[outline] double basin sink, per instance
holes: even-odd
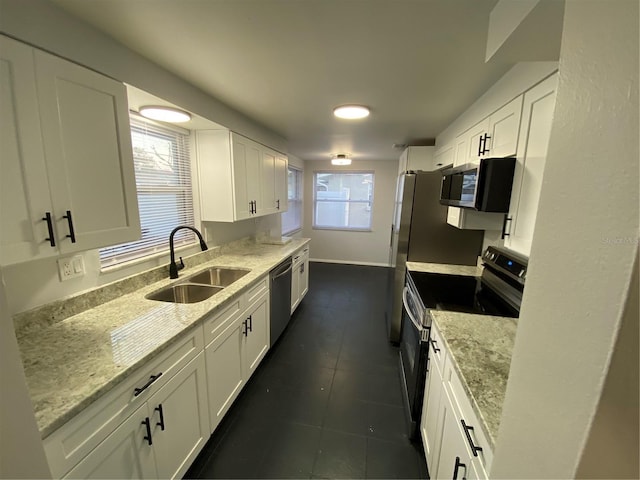
[[[221,267],[211,267],[207,269],[189,276],[178,282],[146,295],[147,299],[166,302],[179,303],[196,303],[207,299],[244,276],[251,271],[247,269],[241,269]]]

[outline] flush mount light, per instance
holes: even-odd
[[[368,116],[370,112],[368,107],[360,105],[345,105],[334,108],[333,112],[336,117],[344,119],[359,119],[364,118]]]
[[[191,115],[187,112],[174,108],[162,106],[144,106],[139,108],[139,113],[143,116],[150,119],[167,122],[176,123],[183,123],[191,120]]]
[[[331,164],[334,165],[338,165],[342,166],[351,164],[351,159],[348,158],[346,154],[335,154],[337,155],[332,155]]]

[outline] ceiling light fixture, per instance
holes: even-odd
[[[141,106],[138,112],[143,116],[150,119],[167,122],[176,123],[183,123],[191,120],[191,116],[188,112],[170,107],[160,106]]]
[[[334,154],[336,155],[332,155],[331,162],[332,165],[337,165],[341,166],[350,165],[351,161],[346,154]]]
[[[367,117],[369,115],[370,111],[368,107],[360,105],[342,105],[334,108],[333,112],[336,117],[344,119],[359,119]]]

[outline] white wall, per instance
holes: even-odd
[[[2,271],[0,270],[0,432],[0,478],[51,478],[34,415],[31,401],[28,391],[14,331],[10,321],[6,301]]]
[[[284,139],[135,53],[45,0],[0,0],[0,31],[21,40],[106,74],[164,99],[278,150],[286,152],[286,143]],[[105,273],[100,272],[98,253],[94,251],[82,253],[87,275],[63,282],[58,279],[56,257],[7,267],[4,273],[7,285],[8,310],[10,315],[114,281],[150,268],[168,263],[168,254],[152,260],[126,268]],[[203,233],[210,247],[264,231],[270,232],[280,229],[280,215],[272,215],[268,219],[250,220],[236,224],[203,224]],[[196,246],[182,251],[183,256],[194,253],[200,249]]]
[[[638,246],[639,201],[638,194],[639,165],[638,80],[639,63],[638,4],[637,0],[567,0],[561,51],[559,87],[524,296],[492,471],[491,478],[574,478],[600,401],[628,295],[637,296],[638,292],[630,291],[630,283]],[[630,421],[611,440],[610,448],[626,451],[627,428],[637,432],[638,425]],[[637,444],[635,454],[623,460],[638,467]]]
[[[357,264],[388,266],[390,234],[398,169],[398,160],[380,161],[362,161],[354,160],[350,166],[334,166],[328,161],[305,161],[304,186],[304,226],[303,235],[311,239],[310,255],[312,260]],[[374,171],[374,184],[372,230],[368,232],[341,231],[335,230],[317,230],[312,228],[313,210],[313,174],[317,171]]]

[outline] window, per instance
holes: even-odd
[[[292,167],[288,167],[288,210],[282,214],[282,231],[283,235],[289,234],[302,229],[302,170]]]
[[[374,176],[373,172],[360,172],[338,173],[327,171],[314,173],[314,206],[313,227],[321,229],[333,229],[371,231],[371,213],[372,209]]]
[[[130,117],[136,183],[142,234],[140,240],[101,249],[99,254],[102,268],[108,267],[168,250],[168,241],[171,230],[178,225],[187,225],[194,226],[194,219],[188,131],[159,125],[132,113]],[[195,242],[195,234],[189,230],[184,229],[177,232],[174,238],[175,247]]]

